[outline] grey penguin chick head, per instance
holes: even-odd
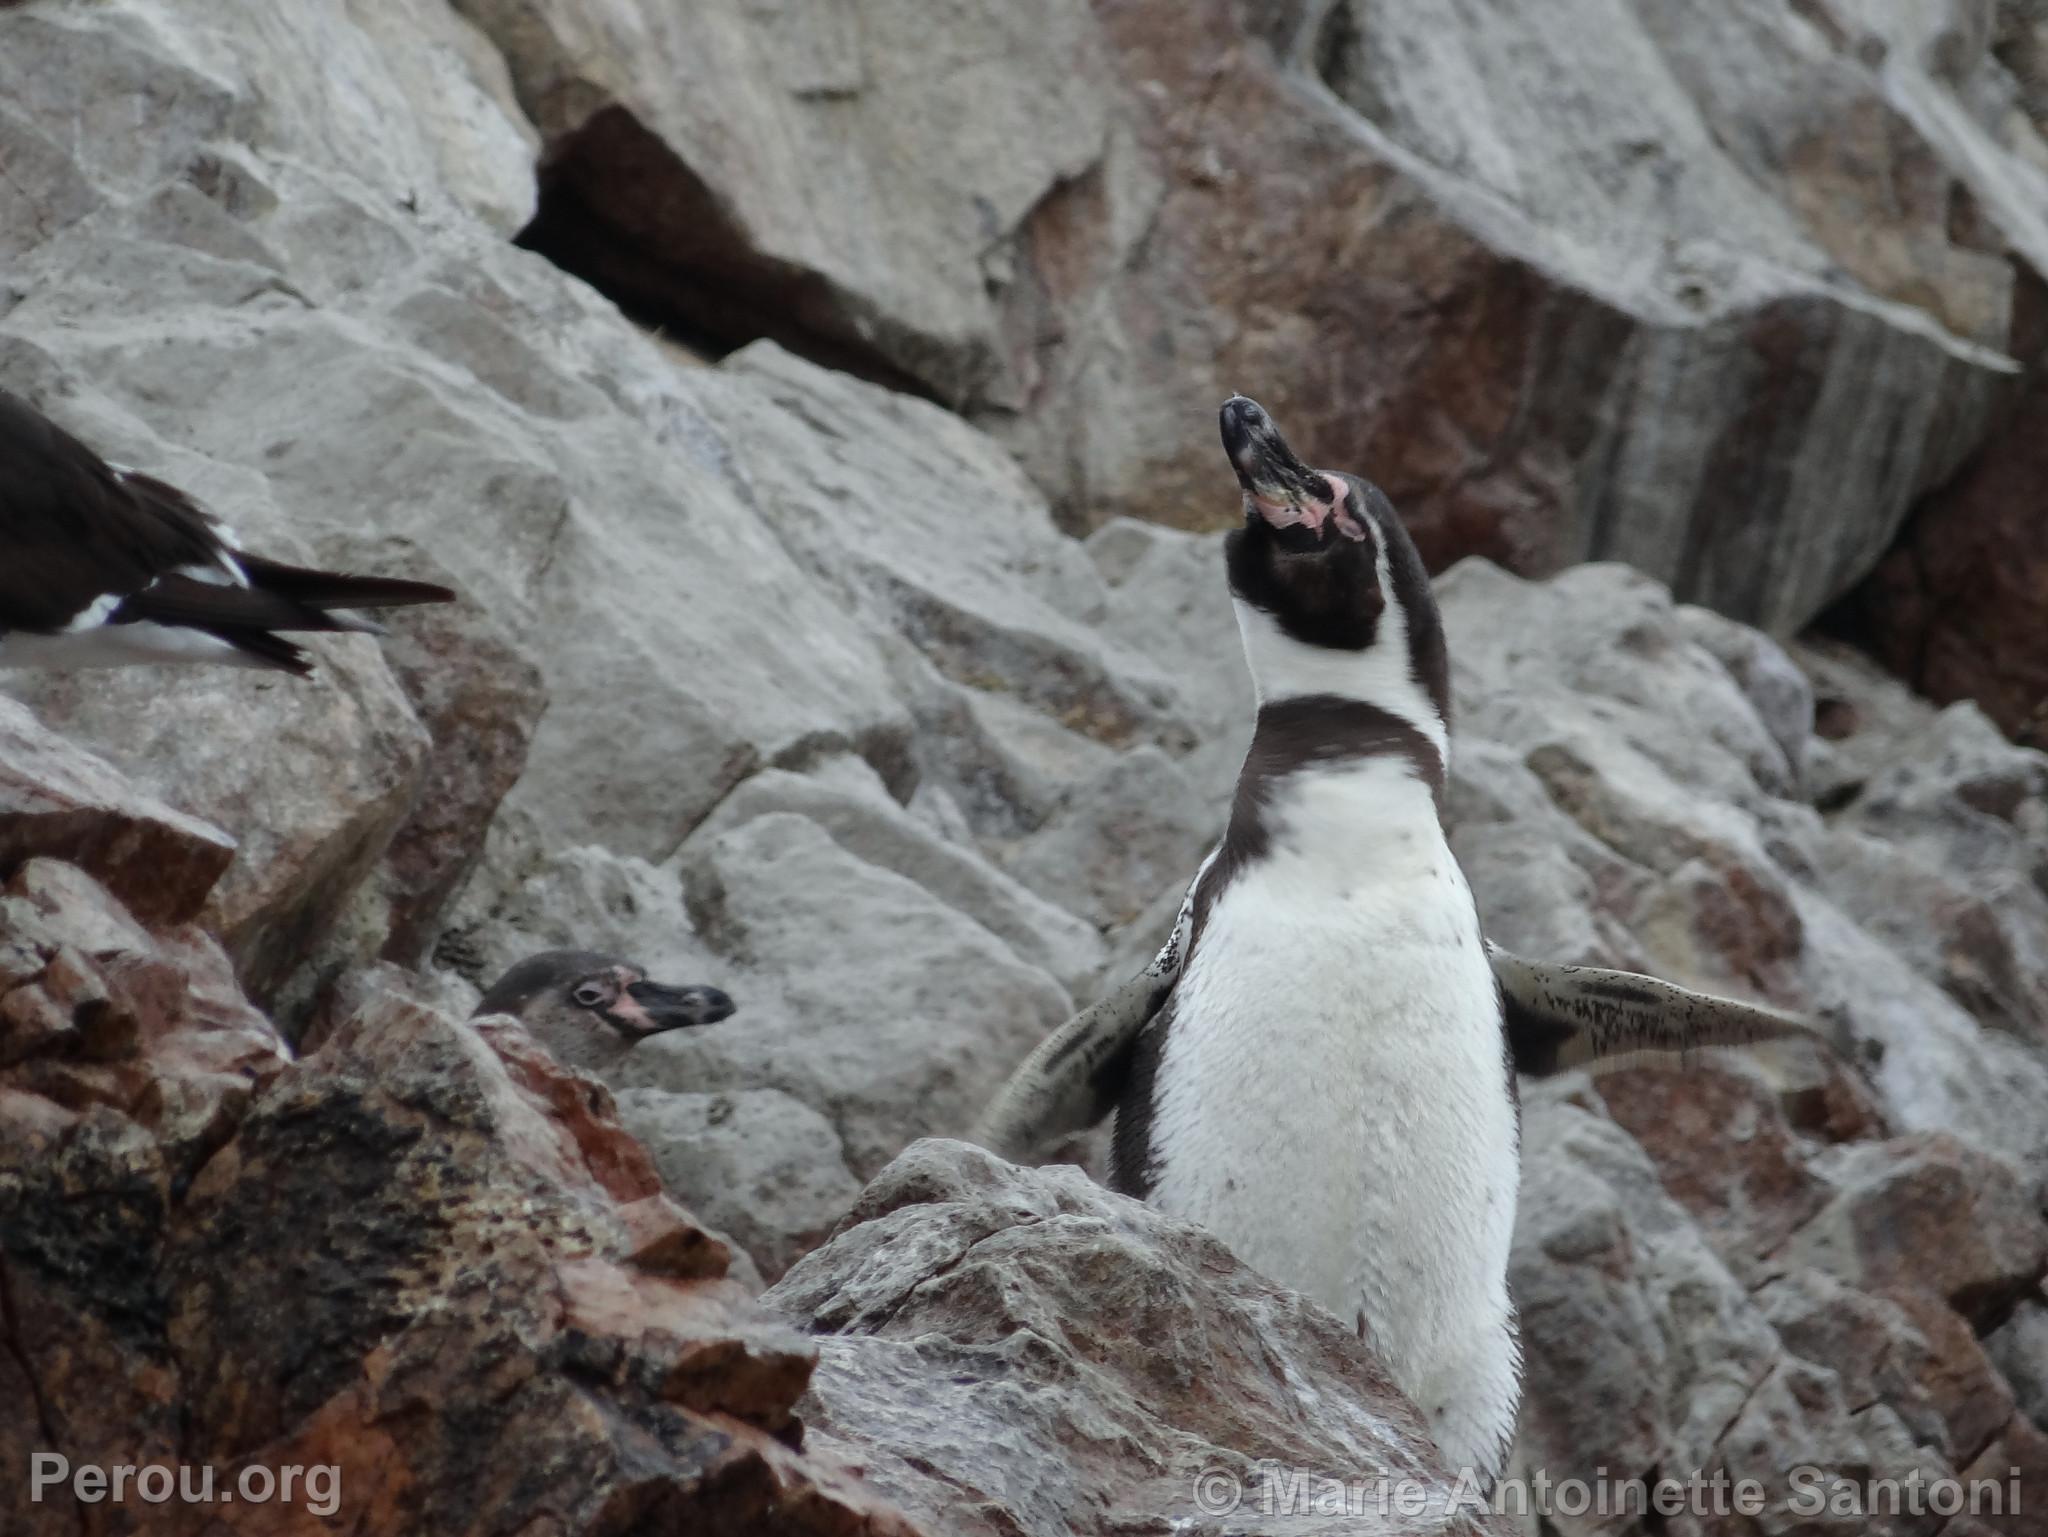
[[[715,1023],[732,1015],[737,1008],[730,996],[716,987],[698,984],[677,986],[649,980],[644,968],[617,957],[589,951],[551,949],[515,963],[485,993],[472,1015],[503,1014],[516,1018],[561,1064],[582,1068],[599,1068],[616,1061],[642,1040],[673,1030]]]

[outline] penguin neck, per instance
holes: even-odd
[[[522,1020],[529,1035],[561,1065],[586,1072],[595,1072],[613,1067],[636,1043],[583,1014],[565,1016],[559,1011],[543,1009]]]
[[[1449,725],[1417,673],[1412,657],[1406,616],[1399,601],[1388,601],[1372,645],[1359,650],[1312,646],[1287,633],[1273,615],[1238,598],[1233,601],[1258,707],[1259,732],[1269,730],[1273,721],[1306,711],[1320,715],[1329,726],[1348,721],[1350,727],[1410,737],[1434,759],[1433,780],[1440,785],[1449,765]]]

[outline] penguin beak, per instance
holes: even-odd
[[[685,1027],[710,1024],[732,1016],[737,1007],[725,992],[708,986],[673,987],[645,980],[629,984],[624,998],[615,1002],[609,1014],[615,1023],[635,1034],[650,1035]]]
[[[1275,530],[1303,529],[1310,548],[1318,546],[1327,527],[1333,523],[1348,539],[1363,539],[1363,528],[1347,508],[1348,489],[1340,479],[1315,470],[1303,463],[1288,445],[1269,415],[1253,400],[1237,394],[1224,403],[1218,416],[1223,444],[1244,494],[1246,521],[1262,521]]]
[[[1276,529],[1304,526],[1318,533],[1343,500],[1342,484],[1306,465],[1294,454],[1267,413],[1255,401],[1237,394],[1224,403],[1218,416],[1223,445],[1245,496],[1246,519],[1260,519]]]

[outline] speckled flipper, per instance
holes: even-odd
[[[1133,1043],[1171,991],[1181,971],[1192,920],[1194,894],[1210,862],[1206,860],[1188,890],[1166,942],[1145,969],[1064,1024],[1037,1047],[1012,1074],[982,1114],[969,1138],[1012,1161],[1028,1162],[1106,1117],[1121,1096]]]
[[[1786,1039],[1804,1039],[1827,1045],[1830,1036],[1820,1024],[1771,1007],[1697,992],[1658,979],[1629,972],[1539,962],[1516,956],[1488,942],[1489,959],[1503,993],[1507,1040],[1516,1072],[1533,1077],[1548,1076],[1612,1057],[1645,1052],[1673,1053]]]

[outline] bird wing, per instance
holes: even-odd
[[[1630,972],[1538,962],[1512,954],[1489,942],[1487,953],[1503,995],[1505,1032],[1516,1072],[1542,1078],[1612,1057],[1641,1052],[1683,1053],[1699,1049],[1792,1039],[1831,1044],[1831,1036],[1818,1022],[1764,1005],[1696,992],[1662,980]]]
[[[446,586],[413,580],[351,574],[291,565],[239,551],[235,558],[253,586],[316,609],[334,608],[371,610],[455,601],[457,594]]]
[[[979,1118],[969,1139],[1012,1161],[1028,1162],[1064,1140],[1099,1123],[1116,1105],[1128,1080],[1132,1050],[1140,1033],[1172,992],[1180,974],[1191,929],[1195,892],[1215,855],[1211,854],[1190,884],[1170,934],[1152,961],[1141,971],[1050,1034],[1011,1075]]]
[[[227,627],[278,630],[332,631],[354,629],[356,624],[333,617],[289,597],[263,589],[196,580],[180,574],[166,574],[122,602],[114,613],[114,623],[151,622],[212,630]]]
[[[0,629],[58,631],[102,598],[137,593],[159,576],[172,571],[221,567],[227,552],[212,521],[178,490],[148,477],[122,473],[23,402],[0,391],[0,546],[8,556],[0,565]]]

